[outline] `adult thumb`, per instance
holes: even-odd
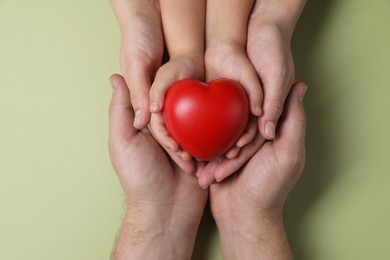
[[[290,153],[296,153],[299,147],[304,147],[306,127],[306,115],[304,110],[303,101],[304,96],[307,90],[307,87],[305,83],[295,83],[292,87],[286,101],[284,110],[281,119],[278,130],[277,137],[281,139],[280,141],[282,141],[287,149],[291,149]]]
[[[115,74],[110,77],[110,82],[112,87],[113,93],[111,101],[109,108],[109,135],[110,141],[122,141],[132,137],[136,134],[137,130],[133,126],[134,116],[134,112],[130,100],[130,95],[129,90],[127,86],[123,77],[119,75]]]

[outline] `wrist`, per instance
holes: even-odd
[[[263,1],[257,1],[257,2],[250,17],[250,23],[257,23],[258,26],[262,26],[271,25],[278,27],[289,39],[291,39],[295,26],[304,7],[307,1],[308,0],[289,0],[285,1],[271,0],[265,0]]]
[[[229,259],[259,259],[282,260],[288,260],[292,259],[292,255],[287,236],[285,231],[282,214],[278,216],[259,216],[255,219],[250,220],[244,219],[241,221],[234,221],[229,224],[225,223],[221,225],[218,224],[218,228],[220,233],[221,242],[224,258]]]
[[[207,46],[204,59],[205,65],[207,70],[220,67],[224,65],[226,60],[230,60],[232,56],[236,57],[238,55],[246,55],[245,49],[245,45],[232,41],[224,41],[220,39],[212,42]]]
[[[184,51],[182,52],[178,51],[171,54],[170,53],[170,57],[169,62],[176,62],[180,63],[182,74],[188,74],[184,76],[186,77],[190,77],[194,79],[203,80],[204,80],[205,71],[204,60],[204,52],[192,51]]]
[[[210,52],[214,53],[217,52],[226,53],[233,52],[237,52],[238,50],[245,51],[246,41],[235,40],[233,39],[215,38],[211,38],[210,40],[209,38],[206,48],[206,53]]]
[[[135,224],[140,227],[144,227],[148,229],[154,229],[156,234],[166,237],[172,236],[173,237],[181,235],[181,233],[186,234],[196,234],[202,216],[203,208],[199,207],[193,208],[167,204],[164,203],[160,205],[151,205],[143,203],[133,203],[129,204],[124,221],[124,223],[131,224]]]
[[[160,16],[159,13],[160,8],[158,0],[133,0],[129,1],[125,0],[110,0],[111,5],[113,9],[119,24],[119,26],[123,34],[128,29],[128,25],[136,21],[141,21],[143,22],[148,19],[152,19],[151,14]]]
[[[196,233],[200,222],[200,217],[197,218],[187,212],[178,212],[178,209],[166,205],[156,206],[137,205],[133,204],[128,207],[126,215],[121,228],[114,256],[115,260],[130,259],[152,259],[156,258],[169,259],[190,259],[195,240]]]
[[[235,211],[237,212],[232,212],[223,216],[214,217],[219,230],[223,233],[227,235],[227,238],[235,237],[239,237],[249,243],[254,243],[258,241],[262,233],[268,233],[270,227],[283,227],[283,217],[282,213],[250,213],[239,210]]]

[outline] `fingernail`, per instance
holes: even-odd
[[[299,91],[298,96],[299,101],[302,102],[303,102],[304,97],[306,93],[308,87],[305,85],[306,86],[302,86]]]
[[[135,113],[135,116],[133,126],[135,127],[139,125],[141,123],[142,119],[142,112],[141,110],[137,110]]]
[[[150,108],[152,113],[155,113],[160,111],[161,107],[160,103],[158,102],[153,102],[152,101],[151,106]]]
[[[276,127],[275,123],[271,122],[267,122],[265,126],[265,130],[266,136],[267,134],[270,138],[274,138],[275,136],[275,131]]]

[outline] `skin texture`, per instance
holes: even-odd
[[[181,169],[168,157],[147,129],[138,130],[132,126],[134,114],[130,101],[130,94],[123,78],[117,74],[110,78],[114,94],[110,105],[109,122],[109,148],[111,160],[126,197],[127,205],[127,213],[122,225],[113,259],[190,259],[194,244],[196,234],[208,195],[208,191],[200,188],[196,176],[187,174],[194,169]],[[176,157],[172,153],[170,157]]]
[[[238,80],[245,86],[251,102],[252,112],[258,120],[258,128],[262,137],[269,140],[274,138],[280,116],[283,110],[286,98],[294,81],[294,64],[290,44],[293,32],[298,19],[307,0],[268,0],[256,1],[249,16],[248,12],[251,1],[240,2],[238,7],[232,1],[223,1],[223,5],[218,5],[219,0],[208,1],[206,33],[206,40],[207,44],[205,57],[206,71],[206,77],[210,79],[222,76]],[[204,170],[208,172],[198,181],[204,185],[226,178],[231,172],[221,172],[219,169],[223,169],[223,163],[217,169],[212,168],[219,163],[213,162]],[[231,25],[228,20],[220,24],[216,18],[221,8],[226,13],[232,12],[225,17],[231,17],[235,10],[239,11]],[[234,164],[230,159],[241,153],[239,141],[226,155],[226,163]],[[253,124],[248,126],[245,144],[252,141],[257,129]],[[261,98],[262,105],[261,114],[255,114],[256,98]],[[262,93],[257,92],[261,87]],[[211,176],[214,170],[214,177]],[[247,61],[249,57],[249,67]]]
[[[262,84],[264,96],[263,105],[263,113],[259,120],[259,128],[262,136],[267,139],[273,139],[275,135],[275,130],[277,126],[279,118],[283,110],[284,103],[294,79],[294,64],[290,44],[294,29],[300,15],[305,5],[306,0],[264,0],[256,2],[248,22],[247,54],[257,73]]]
[[[110,0],[110,2],[118,21],[122,36],[120,57],[121,71],[130,90],[131,103],[135,113],[134,127],[138,129],[144,128],[150,122],[150,112],[149,91],[157,70],[160,68],[162,60],[164,48],[164,41],[162,29],[161,14],[158,0]]]
[[[205,81],[204,56],[206,1],[196,1],[160,0],[161,14],[165,40],[169,54],[170,60],[159,69],[151,88],[150,93],[150,111],[153,113],[151,117],[151,126],[157,140],[164,148],[180,154],[183,160],[188,161],[191,159],[189,155],[181,149],[175,140],[171,137],[166,129],[161,112],[164,105],[164,97],[169,87],[175,82],[179,80],[189,78]],[[242,20],[241,26],[234,29],[233,35],[239,33],[241,38],[245,38],[246,33],[243,29],[247,27],[247,21],[252,3],[241,4],[237,5],[231,1],[228,10],[235,8],[235,5],[243,7],[231,15],[241,15],[246,12]],[[242,147],[251,142],[255,133],[254,129],[247,129],[233,148],[226,153],[226,158],[232,158],[236,157]],[[246,65],[242,70],[250,67],[250,63],[244,54],[245,40],[238,56],[242,63]],[[214,74],[214,78],[208,77],[206,81],[219,77],[232,78],[238,80],[237,77],[232,77],[227,73],[222,73],[218,75]],[[230,20],[223,16],[219,17],[217,26],[221,27],[225,22]],[[220,39],[224,41],[233,39],[221,34]],[[258,82],[258,80],[250,81],[250,78],[245,78],[245,83],[254,82]],[[257,77],[255,71],[252,66],[252,76]],[[207,5],[208,10],[207,15],[209,15],[210,5],[208,0]],[[214,4],[213,13],[221,13],[216,10]],[[251,124],[247,127],[256,127]],[[223,64],[218,64],[218,66],[223,66]]]
[[[251,64],[245,52],[248,23],[248,19],[251,12],[254,1],[252,0],[237,1],[231,0],[207,0],[206,49],[205,59],[207,80],[224,77],[238,81],[245,89],[248,94],[250,105],[250,109],[253,114],[257,116],[261,115],[262,95],[262,91],[260,83],[255,70]]]
[[[256,139],[260,139],[262,146],[240,171],[220,183],[210,185],[210,202],[212,212],[219,230],[224,259],[293,259],[283,224],[283,206],[287,196],[298,180],[303,170],[305,158],[305,147],[304,143],[305,137],[306,119],[302,101],[307,88],[303,83],[293,86],[286,102],[285,110],[282,116],[274,140],[267,141],[258,135]]]
[[[209,81],[219,78],[226,78],[234,80],[238,82],[243,86],[247,93],[250,104],[250,111],[255,116],[260,116],[262,112],[261,108],[262,104],[262,89],[256,72],[249,60],[245,51],[248,19],[254,2],[253,0],[236,1],[232,0],[207,0],[206,29],[206,47],[205,58],[206,80]],[[248,124],[246,134],[241,137],[236,144],[226,155],[229,160],[237,156],[241,148],[252,141],[256,133],[256,125],[252,124]]]
[[[187,174],[192,169],[181,169],[167,156],[152,136],[148,129],[138,130],[132,126],[134,114],[129,98],[130,94],[123,78],[118,75],[112,75],[111,80],[113,91],[109,117],[109,147],[111,160],[125,194],[127,203],[127,212],[119,236],[113,259],[190,259],[196,234],[209,192],[211,209],[220,233],[224,259],[292,259],[291,252],[283,224],[283,205],[288,194],[299,178],[303,170],[305,155],[304,143],[306,120],[302,101],[307,88],[303,83],[292,86],[275,138],[269,142],[257,134],[254,140],[256,154],[235,174],[218,184],[212,184],[208,190],[200,189],[195,176]],[[201,177],[203,167],[210,167],[199,161],[197,168],[197,176]]]
[[[179,80],[188,78],[204,80],[204,37],[205,15],[205,0],[194,1],[190,0],[160,0],[160,4],[165,43],[170,57],[169,61],[162,66],[158,71],[150,91],[150,111],[153,113],[151,119],[151,126],[154,131],[156,139],[165,149],[169,149],[173,152],[179,152],[180,147],[170,136],[167,131],[162,116],[162,112],[166,92],[171,85]],[[185,160],[189,160],[190,156],[181,150],[180,153]]]
[[[121,67],[124,78],[116,75],[111,78],[114,92],[110,110],[110,157],[127,199],[127,213],[122,225],[113,259],[143,259],[160,257],[164,259],[190,259],[196,233],[208,194],[197,185],[205,188],[209,187],[211,208],[220,233],[224,259],[292,259],[291,252],[283,225],[283,205],[287,195],[300,176],[304,162],[305,115],[303,109],[302,100],[306,87],[300,83],[289,89],[294,80],[294,68],[290,45],[293,30],[306,0],[279,0],[245,1],[238,5],[232,1],[210,0],[207,4],[206,44],[205,56],[202,62],[196,46],[187,45],[175,48],[175,33],[174,22],[168,20],[175,12],[171,1],[161,2],[154,0],[111,0],[122,33],[121,58]],[[218,77],[226,77],[238,80],[247,91],[251,104],[252,118],[246,132],[233,149],[224,156],[208,163],[195,161],[171,141],[164,129],[162,118],[158,116],[163,106],[163,94],[170,82],[186,75],[196,78],[209,80]],[[234,24],[228,24],[228,20],[218,16],[217,9],[227,7],[223,11],[237,17]],[[165,39],[171,59],[167,66],[161,67]],[[199,13],[195,6],[191,8],[195,13]],[[162,149],[155,139],[163,145]],[[213,184],[215,180],[222,183]]]

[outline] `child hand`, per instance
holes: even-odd
[[[248,94],[250,106],[250,110],[253,115],[257,117],[262,114],[262,103],[263,95],[261,85],[256,72],[245,53],[245,49],[234,45],[234,44],[221,43],[216,46],[211,46],[206,49],[205,60],[206,77],[208,81],[218,78],[226,78],[234,80],[240,83],[244,88]],[[225,156],[230,159],[236,157],[240,151],[240,149],[251,142],[256,134],[257,130],[257,124],[251,119],[246,130],[236,143],[235,147],[228,151]]]
[[[156,139],[164,149],[173,153],[174,153],[185,162],[189,162],[192,158],[189,154],[181,149],[178,144],[169,134],[166,128],[163,117],[162,112],[164,105],[165,94],[171,85],[177,81],[188,78],[203,80],[204,76],[204,67],[203,58],[196,58],[188,56],[181,56],[179,57],[172,57],[169,62],[163,65],[158,71],[155,79],[150,90],[150,110],[152,113],[150,125],[151,132],[153,132]],[[177,161],[180,167],[181,163]]]

